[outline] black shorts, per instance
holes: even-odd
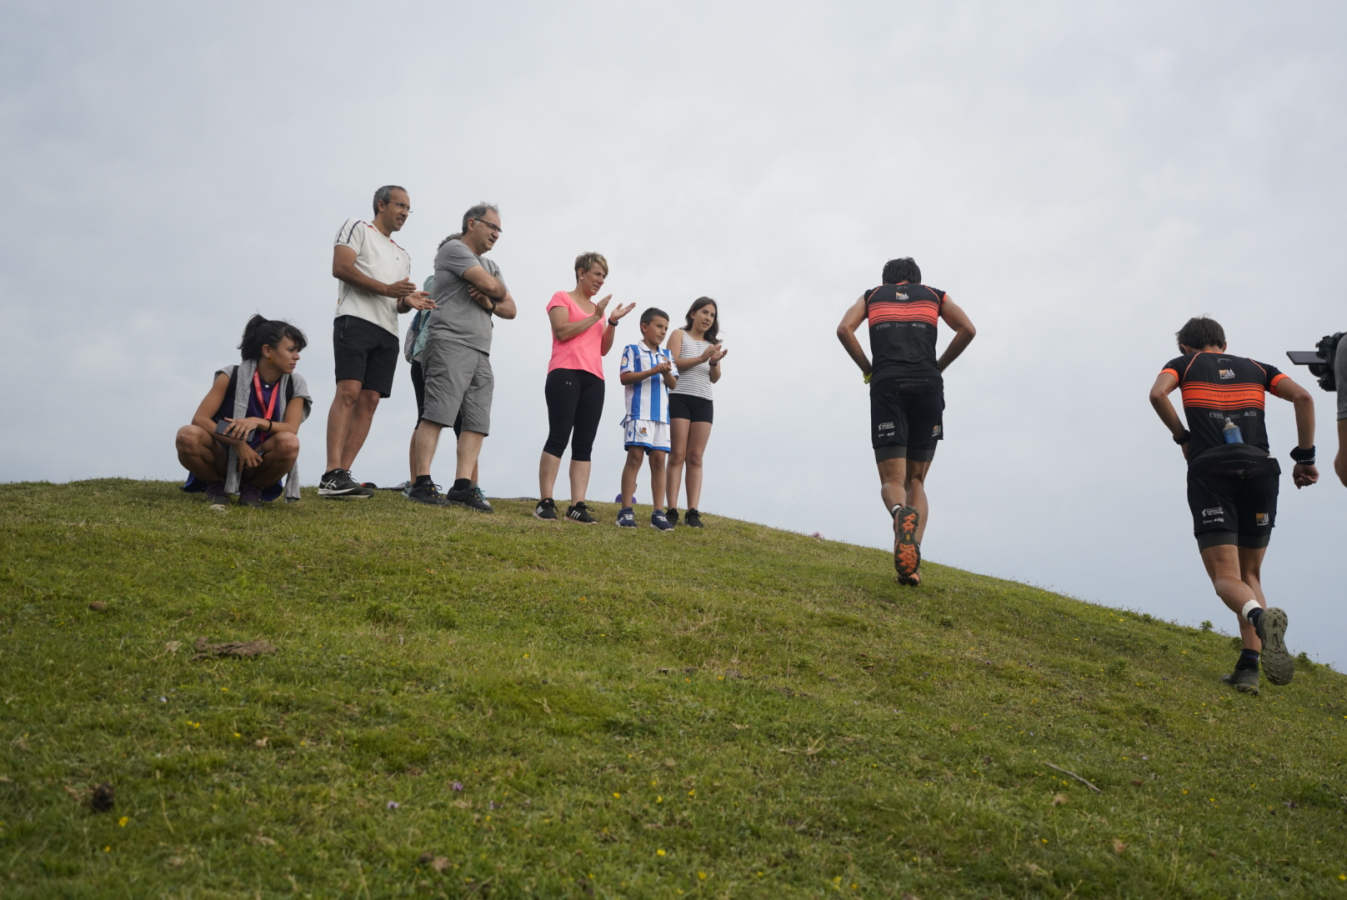
[[[1187,495],[1199,548],[1228,544],[1253,549],[1267,547],[1276,516],[1280,469],[1278,462],[1271,457],[1255,460],[1227,460],[1205,461],[1200,458],[1190,466],[1187,479]]]
[[[397,337],[374,323],[355,316],[346,315],[335,318],[333,326],[333,338],[336,381],[355,380],[360,382],[363,389],[377,391],[384,399],[390,395],[397,361],[400,356]]]
[[[695,422],[704,422],[709,424],[713,422],[713,400],[690,395],[670,393],[668,398],[669,402],[669,419],[685,419]]]
[[[872,444],[877,462],[902,457],[913,462],[929,461],[933,458],[937,442],[943,438],[943,381],[936,379],[911,380],[890,379],[870,385]]]

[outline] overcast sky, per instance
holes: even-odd
[[[1184,496],[1184,463],[1145,399],[1184,319],[1206,313],[1223,322],[1233,350],[1285,368],[1285,353],[1347,326],[1341,297],[1347,145],[1347,8],[1331,3],[840,3],[794,7],[731,3],[271,4],[7,2],[0,31],[0,144],[11,214],[0,226],[0,309],[8,336],[0,481],[65,480],[110,476],[179,480],[173,444],[254,311],[299,325],[311,340],[300,364],[317,402],[301,436],[304,483],[322,474],[326,412],[332,396],[332,237],[346,217],[369,217],[372,189],[390,181],[408,187],[414,212],[396,239],[411,253],[416,281],[431,273],[435,246],[474,201],[498,203],[505,231],[493,251],[521,313],[496,325],[494,426],[480,461],[489,497],[536,496],[536,461],[546,434],[547,298],[574,285],[570,263],[581,250],[603,251],[613,267],[605,292],[680,316],[699,294],[718,299],[727,355],[707,461],[702,510],[878,547],[890,542],[869,443],[867,390],[833,334],[842,313],[892,256],[909,255],[972,316],[979,336],[946,376],[946,435],[931,471],[927,559],[1177,621],[1235,629],[1201,570]],[[1334,402],[1296,369],[1317,400],[1322,483],[1298,493],[1284,477],[1278,524],[1263,570],[1268,599],[1290,611],[1289,646],[1345,670],[1340,553],[1347,493],[1333,478]],[[415,406],[404,365],[353,470],[360,480],[403,482]],[[591,498],[612,500],[623,460],[616,350],[594,458]],[[1290,404],[1270,400],[1272,448],[1283,464],[1295,438]],[[453,476],[452,439],[443,441],[432,472],[443,484]],[[639,339],[634,315],[618,333],[622,343]]]

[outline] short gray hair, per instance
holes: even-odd
[[[489,211],[496,212],[499,216],[499,210],[495,205],[484,202],[481,202],[471,207],[464,213],[462,221],[462,232],[466,233],[472,220],[477,219],[483,216]]]
[[[373,198],[373,210],[376,217],[382,204],[390,203],[392,191],[397,190],[407,193],[405,189],[399,185],[384,185],[377,189]]]

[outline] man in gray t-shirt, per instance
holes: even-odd
[[[1337,413],[1338,449],[1334,462],[1335,470],[1342,483],[1347,487],[1347,335],[1339,339],[1335,359],[1335,373],[1337,396]]]
[[[493,205],[477,204],[463,215],[461,237],[446,239],[440,246],[435,259],[434,299],[436,307],[429,320],[427,341],[420,360],[426,389],[424,408],[412,439],[411,453],[412,477],[409,499],[427,504],[458,503],[487,513],[492,509],[471,477],[485,436],[489,433],[493,380],[489,357],[493,327],[492,315],[511,320],[517,314],[516,305],[500,275],[499,266],[484,257],[502,233],[499,212]],[[441,430],[452,425],[462,413],[462,431],[457,443],[456,479],[444,498],[439,495],[429,474]]]

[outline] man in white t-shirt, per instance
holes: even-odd
[[[333,331],[336,389],[327,420],[327,467],[319,483],[318,495],[331,498],[369,497],[372,492],[354,480],[349,470],[366,438],[379,400],[390,395],[399,352],[397,315],[413,309],[434,309],[434,302],[410,280],[410,256],[390,238],[393,232],[400,230],[411,210],[407,191],[398,185],[385,185],[374,193],[372,222],[348,218],[335,237],[332,274],[340,282]]]

